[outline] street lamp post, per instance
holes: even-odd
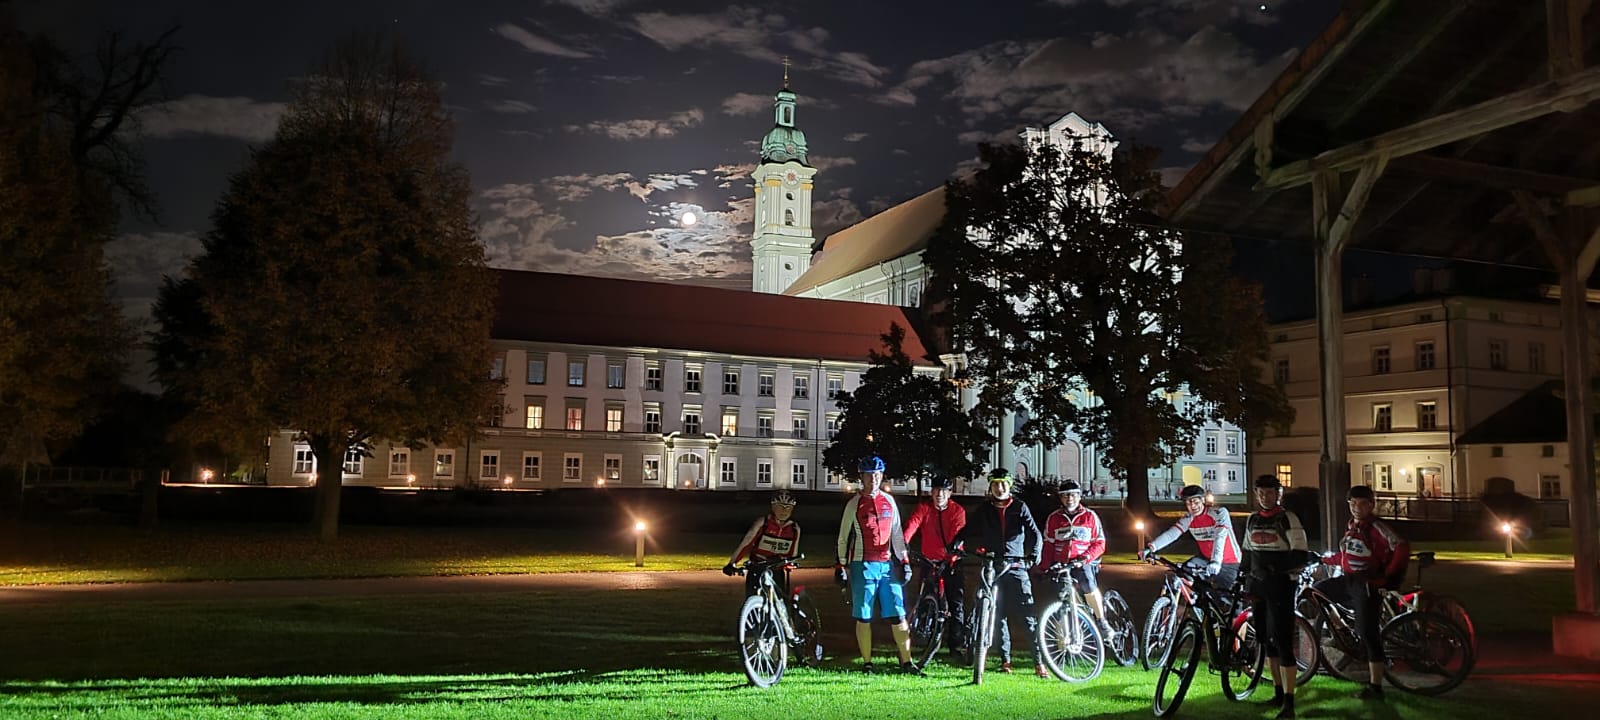
[[[1141,551],[1145,547],[1146,543],[1145,524],[1141,519],[1135,522],[1135,527],[1138,538],[1138,547]]]
[[[635,559],[635,567],[644,567],[644,539],[646,528],[646,523],[642,520],[636,522],[634,528],[636,538]]]
[[[1508,522],[1504,522],[1500,525],[1500,529],[1505,539],[1504,557],[1510,559],[1514,557],[1513,548],[1513,534],[1514,528],[1512,524]]]

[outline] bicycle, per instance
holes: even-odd
[[[1139,654],[1144,669],[1149,670],[1163,667],[1180,619],[1178,609],[1180,603],[1193,607],[1195,601],[1188,587],[1177,573],[1169,571],[1164,576],[1162,590],[1153,602],[1147,614],[1140,640]],[[1206,559],[1196,557],[1186,560],[1182,565],[1192,573],[1202,573],[1207,563]]]
[[[1047,571],[1060,588],[1060,596],[1046,607],[1040,618],[1037,630],[1038,646],[1041,650],[1041,661],[1054,676],[1065,682],[1084,682],[1097,677],[1103,669],[1106,652],[1106,644],[1098,622],[1071,576],[1072,571],[1085,565],[1081,560],[1054,564]]]
[[[996,567],[1003,564],[1027,562],[1027,558],[989,553],[980,553],[976,556],[984,562],[980,567],[978,586],[975,590],[973,607],[969,613],[967,624],[969,653],[971,654],[973,683],[981,686],[984,677],[987,654],[994,639],[998,608],[998,600],[996,582],[1001,571]]]
[[[1227,590],[1215,587],[1204,574],[1151,553],[1149,561],[1165,566],[1189,591],[1179,595],[1180,601],[1175,609],[1179,624],[1163,663],[1152,702],[1152,710],[1157,717],[1170,717],[1176,713],[1188,691],[1198,667],[1202,651],[1208,652],[1210,670],[1219,673],[1224,696],[1233,701],[1242,701],[1251,695],[1261,678],[1265,657],[1264,648],[1251,637],[1237,631],[1232,621],[1241,614],[1247,598],[1236,580],[1234,588]]]
[[[1443,615],[1406,605],[1405,594],[1383,589],[1380,604],[1380,640],[1386,657],[1384,678],[1400,689],[1420,695],[1438,695],[1453,689],[1465,680],[1476,660],[1473,643],[1456,623]],[[1331,674],[1346,680],[1368,682],[1370,678],[1366,651],[1355,625],[1355,610],[1331,599],[1312,582],[1318,573],[1314,565],[1302,571],[1301,591],[1297,599],[1297,611],[1311,623],[1319,635],[1324,668]],[[1422,563],[1431,564],[1431,556]]]
[[[933,561],[912,550],[911,554],[923,568],[922,590],[909,615],[909,624],[912,662],[920,669],[926,667],[933,659],[942,644],[953,614],[950,608],[946,592],[946,579],[952,571],[958,572],[959,553],[939,561]],[[952,648],[958,659],[963,659],[961,651]]]
[[[784,585],[788,586],[788,577],[799,559],[777,557],[763,560],[748,559],[739,570],[739,574],[758,573],[759,581],[755,593],[746,599],[740,610],[737,631],[741,660],[747,677],[754,686],[765,688],[777,683],[787,669],[789,650],[794,647],[802,663],[814,663],[822,660],[822,649],[819,642],[820,618],[813,602],[803,586],[797,586],[787,593],[782,593],[774,576],[779,571],[784,573]]]
[[[1316,630],[1309,621],[1297,612],[1293,623],[1295,630],[1296,687],[1304,686],[1313,679],[1322,662],[1321,647]],[[1259,642],[1254,639],[1255,633],[1253,608],[1246,608],[1233,620],[1233,633],[1243,634],[1249,642]]]

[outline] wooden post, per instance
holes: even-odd
[[[1380,155],[1365,162],[1346,192],[1339,173],[1325,170],[1313,176],[1313,224],[1317,237],[1316,275],[1322,420],[1319,482],[1322,499],[1322,537],[1325,549],[1331,549],[1343,532],[1349,514],[1344,500],[1351,482],[1346,443],[1346,424],[1343,385],[1343,340],[1342,253],[1371,191],[1387,164],[1387,158]]]

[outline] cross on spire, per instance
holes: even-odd
[[[785,55],[782,60],[783,68],[783,86],[786,90],[789,85],[789,73],[790,61],[787,55]]]

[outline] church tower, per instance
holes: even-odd
[[[786,60],[783,88],[774,97],[774,126],[762,140],[760,163],[753,172],[755,194],[753,251],[753,291],[780,294],[808,269],[813,245],[811,200],[815,170],[807,161],[808,150],[804,133],[795,126],[796,96],[789,88]]]

